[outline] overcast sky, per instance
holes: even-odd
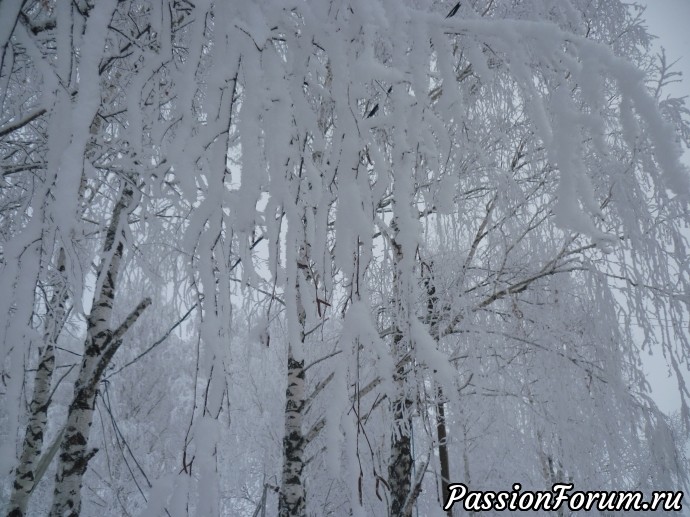
[[[665,48],[670,61],[680,59],[677,66],[679,71],[683,72],[685,79],[682,84],[674,85],[673,94],[678,95],[690,95],[690,0],[649,0],[640,2],[647,5],[645,16],[648,22],[649,32],[658,37],[657,43]]]
[[[683,82],[669,86],[669,93],[675,96],[690,96],[690,0],[641,0],[640,3],[648,6],[644,16],[647,20],[649,32],[658,37],[656,44],[665,48],[669,62],[679,60],[675,69],[683,73]],[[645,367],[649,373],[654,397],[661,409],[668,413],[679,409],[678,387],[675,380],[668,380],[668,370],[661,355],[658,351],[653,358],[648,358],[645,362]],[[690,153],[685,153],[685,162],[690,165]],[[690,97],[685,101],[690,104]]]

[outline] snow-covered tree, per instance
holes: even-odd
[[[52,515],[102,512],[183,515],[413,515],[442,515],[447,482],[461,481],[473,489],[509,490],[516,481],[533,490],[572,480],[578,489],[682,490],[687,484],[682,432],[687,429],[688,275],[686,252],[690,177],[678,158],[690,141],[690,121],[683,100],[666,97],[664,87],[673,76],[664,56],[653,55],[640,8],[619,1],[483,0],[447,4],[440,1],[238,2],[138,0],[70,3],[9,0],[0,4],[0,164],[2,168],[0,237],[3,421],[2,471],[12,516],[49,510],[31,494],[55,492]],[[682,411],[674,425],[655,405],[640,361],[643,351],[663,354],[678,384]],[[76,376],[58,377],[66,328],[84,345]],[[146,370],[163,382],[155,389],[138,379]],[[54,486],[44,472],[57,462]],[[72,395],[57,388],[73,381]]]

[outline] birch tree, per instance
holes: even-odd
[[[29,335],[63,298],[42,302],[21,285],[45,286],[62,247],[65,255],[65,284],[78,314],[89,282],[77,270],[97,264],[93,308],[86,318],[85,350],[70,406],[55,479],[53,514],[78,514],[89,463],[102,461],[88,441],[100,382],[113,364],[119,381],[132,373],[129,361],[154,361],[159,372],[175,371],[163,354],[134,355],[122,341],[148,304],[170,304],[195,318],[178,336],[187,347],[184,390],[169,394],[169,405],[184,400],[186,424],[166,438],[165,451],[179,467],[129,492],[137,498],[112,506],[172,515],[277,512],[281,515],[439,513],[446,483],[460,479],[472,488],[506,490],[519,480],[537,490],[561,480],[611,490],[685,487],[686,479],[678,431],[656,407],[640,364],[640,351],[653,350],[666,356],[681,393],[681,421],[688,425],[686,374],[688,335],[686,236],[689,178],[678,157],[690,134],[684,102],[663,97],[670,69],[651,54],[640,11],[621,2],[549,1],[405,2],[162,2],[154,0],[96,4],[9,3],[0,7],[18,23],[0,22],[0,94],[10,116],[0,124],[4,207],[14,220],[2,223],[2,315],[7,411],[2,434],[16,438]],[[31,461],[20,460],[12,477],[30,477]],[[135,278],[156,294],[155,302],[142,301]],[[143,250],[160,254],[165,265],[152,267]],[[114,295],[131,307],[113,310]],[[135,443],[129,457],[148,454]]]
[[[132,187],[127,185],[123,189],[122,193],[113,211],[113,217],[106,234],[103,252],[104,259],[98,277],[102,278],[102,286],[99,290],[87,322],[87,339],[78,377],[74,387],[74,396],[69,408],[66,426],[62,440],[55,486],[55,494],[51,514],[57,516],[66,514],[79,515],[81,510],[81,502],[80,495],[82,478],[90,460],[98,449],[88,449],[89,433],[92,422],[97,387],[107,366],[123,341],[124,334],[136,321],[152,301],[146,297],[118,327],[111,329],[112,309],[121,261],[123,257],[124,247],[121,236],[123,220],[131,209],[133,198]]]
[[[31,253],[39,260],[50,260],[50,247],[56,241],[61,242],[59,266],[64,276],[61,289],[56,288],[53,302],[47,304],[46,331],[36,376],[24,448],[16,474],[17,483],[9,513],[25,512],[29,492],[35,488],[35,468],[40,454],[50,396],[55,341],[64,322],[65,292],[82,293],[85,279],[78,277],[80,253],[79,234],[88,236],[93,227],[86,230],[81,224],[86,212],[98,210],[103,188],[111,171],[119,169],[111,157],[124,150],[128,157],[136,156],[136,131],[123,139],[107,110],[118,104],[113,82],[103,95],[99,88],[110,80],[118,81],[122,74],[111,70],[112,63],[122,58],[132,41],[120,48],[112,49],[105,28],[113,15],[114,5],[105,3],[97,8],[27,4],[18,15],[17,23],[7,34],[10,60],[3,70],[6,80],[3,101],[18,111],[11,112],[15,120],[3,127],[7,165],[2,174],[17,176],[16,185],[21,187],[32,174],[38,179],[29,203],[34,206],[20,212],[5,244],[6,259],[3,280],[13,283],[12,289],[27,289],[26,281],[32,276],[22,272],[29,256],[12,260],[13,246],[31,238],[41,253]],[[118,270],[123,251],[121,217],[124,207],[116,202],[104,253],[100,256],[102,276],[96,281],[102,290],[96,300],[104,306],[105,314],[99,314],[96,305],[88,329],[96,334],[107,333]],[[116,341],[106,350],[107,335],[99,335],[94,357],[85,363],[75,398],[80,410],[93,410],[94,397],[100,376],[121,343],[121,335],[132,323],[131,318],[115,331]],[[60,481],[72,483],[70,504],[78,508],[78,488],[87,462],[82,451],[64,459],[82,464],[79,468],[65,467],[70,476],[60,476]],[[22,332],[23,312],[32,309],[29,297],[22,295],[10,302],[9,314],[19,315],[18,321],[10,319],[3,328],[8,332]],[[69,441],[88,442],[89,414],[68,426]],[[32,74],[37,90],[21,91],[15,82],[23,74]],[[17,342],[7,357],[15,366],[25,350]],[[25,105],[38,104],[26,117],[22,115]],[[81,295],[73,298],[77,313],[81,307]],[[18,145],[27,150],[22,156],[11,150]],[[94,180],[94,166],[106,173]],[[131,186],[123,190],[126,199],[132,200]],[[54,66],[51,50],[56,48],[58,57]],[[68,120],[67,131],[58,127]],[[15,303],[18,299],[26,300],[23,307]],[[134,32],[135,41],[145,32]],[[46,125],[42,119],[48,112],[50,116]],[[21,376],[15,374],[13,382],[21,381]],[[144,307],[133,313],[134,320]],[[11,103],[23,98],[25,103]],[[92,218],[85,226],[95,223]],[[77,223],[70,219],[77,215]]]
[[[57,258],[57,267],[50,300],[46,307],[43,340],[39,355],[39,360],[34,380],[33,395],[28,409],[29,415],[20,457],[15,473],[8,515],[25,516],[29,497],[36,483],[43,442],[47,431],[48,410],[52,393],[51,387],[55,368],[55,349],[57,338],[66,321],[68,293],[65,278],[65,251],[61,249]]]

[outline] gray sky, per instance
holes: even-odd
[[[690,0],[648,0],[639,2],[648,6],[644,16],[648,22],[649,32],[658,37],[657,44],[665,48],[670,61],[680,59],[677,65],[677,70],[682,72],[685,77],[683,83],[673,85],[672,94],[690,97]]]
[[[681,83],[677,83],[669,86],[668,93],[677,96],[689,96],[685,103],[690,103],[690,0],[641,0],[640,3],[648,6],[644,16],[647,20],[649,32],[657,36],[656,45],[665,47],[669,63],[678,60],[675,69],[683,73],[683,79]],[[645,368],[649,373],[654,397],[661,409],[668,413],[679,409],[678,387],[675,380],[668,378],[668,370],[661,353],[657,352],[653,357],[647,357],[645,361]],[[685,152],[685,162],[690,165],[690,153]],[[690,381],[690,375],[687,375],[686,382]]]

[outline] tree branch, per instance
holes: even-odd
[[[185,321],[191,313],[198,305],[198,303],[194,303],[190,308],[181,319],[180,319],[166,331],[167,332],[145,350],[132,360],[128,362],[117,370],[105,377],[107,379],[115,375],[124,369],[133,364],[149,353],[156,347],[165,341],[175,329]]]
[[[36,110],[17,122],[8,125],[0,129],[0,138],[4,137],[10,133],[19,129],[23,127],[47,112],[46,108],[41,108]]]

